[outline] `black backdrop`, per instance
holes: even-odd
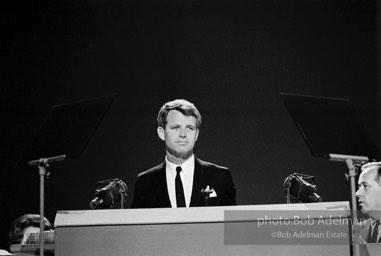
[[[315,175],[320,194],[325,201],[350,201],[350,186],[343,176],[347,170],[345,164],[313,158],[279,97],[279,92],[286,92],[351,99],[371,137],[377,141],[377,30],[376,1],[348,0],[256,0],[248,1],[226,0],[194,0],[140,1],[96,0],[92,1],[56,0],[1,3],[3,37],[1,51],[3,63],[1,79],[1,184],[0,196],[1,248],[7,248],[7,229],[12,220],[24,213],[39,212],[39,178],[37,169],[13,167],[38,129],[52,105],[117,93],[116,99],[82,156],[51,166],[52,173],[46,185],[46,215],[53,222],[57,210],[89,209],[88,204],[93,197],[97,181],[116,177],[125,181],[130,188],[128,202],[130,206],[135,177],[138,173],[159,163],[164,159],[164,148],[156,133],[156,114],[163,103],[176,98],[185,98],[195,103],[204,118],[195,152],[199,158],[228,166],[238,189],[237,200],[239,204],[268,204],[285,203],[283,181],[290,173],[297,172]]]

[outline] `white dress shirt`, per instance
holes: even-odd
[[[176,196],[175,183],[176,173],[177,175],[176,167],[181,166],[182,170],[180,173],[180,177],[182,181],[184,192],[186,207],[189,207],[190,203],[193,185],[194,169],[195,163],[195,159],[193,154],[188,160],[181,165],[177,165],[172,163],[165,157],[166,167],[166,173],[167,187],[170,200],[172,208],[177,208]]]

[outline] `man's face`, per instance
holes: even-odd
[[[167,123],[164,129],[162,127],[158,127],[158,134],[161,139],[165,142],[167,153],[170,157],[174,156],[176,158],[187,159],[192,155],[194,146],[198,136],[199,131],[196,126],[196,118],[192,116],[185,116],[180,112],[176,110],[172,110],[168,112],[167,119]]]
[[[371,167],[371,168],[364,170],[360,175],[358,183],[360,187],[356,193],[362,212],[367,214],[372,217],[379,216],[381,212],[381,184],[376,181],[377,173],[377,167]]]

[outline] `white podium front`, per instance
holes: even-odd
[[[84,256],[109,255],[119,256],[134,255],[218,255],[258,255],[262,256],[271,255],[350,255],[349,236],[347,244],[337,244],[327,245],[311,244],[307,245],[301,244],[292,245],[270,244],[232,244],[226,243],[225,230],[227,222],[247,225],[256,223],[266,215],[275,216],[277,212],[283,211],[282,216],[289,211],[291,219],[296,210],[305,214],[307,211],[310,218],[321,218],[322,212],[327,214],[323,217],[349,219],[349,202],[327,202],[325,203],[256,205],[219,207],[173,208],[138,209],[90,210],[82,211],[58,211],[55,220],[55,256],[79,255]],[[227,212],[237,211],[245,213],[237,218],[227,220],[225,214]]]

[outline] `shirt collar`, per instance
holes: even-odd
[[[177,165],[173,163],[168,160],[167,156],[165,157],[165,161],[167,168],[166,168],[174,177],[176,174],[176,167],[181,166],[182,170],[185,176],[191,172],[193,173],[192,171],[194,168],[195,162],[195,158],[193,153],[192,156],[188,159],[182,164],[181,165]]]

